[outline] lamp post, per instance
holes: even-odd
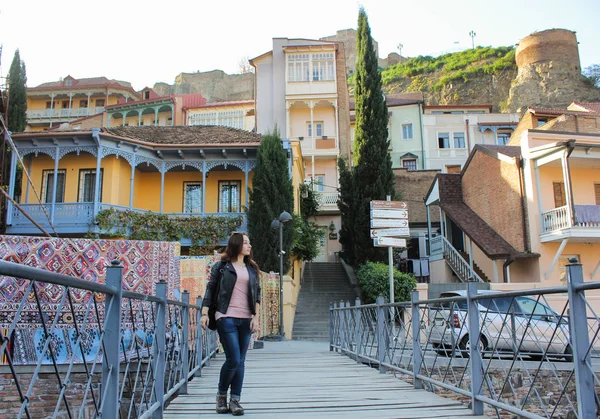
[[[474,39],[476,35],[475,31],[471,30],[469,33],[469,35],[472,39],[472,49],[474,49]]]
[[[283,250],[283,225],[288,222],[292,220],[292,216],[288,212],[284,210],[279,216],[278,218],[273,220],[271,224],[271,228],[279,228],[279,252],[280,264],[279,275],[280,279],[279,284],[280,297],[279,308],[279,340],[285,340],[284,328],[283,323],[283,256],[285,252]]]

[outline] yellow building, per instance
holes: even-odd
[[[137,212],[151,212],[183,217],[212,215],[223,217],[241,216],[242,222],[237,230],[246,230],[244,207],[248,205],[248,191],[251,186],[257,151],[261,139],[260,135],[246,131],[214,126],[171,126],[167,127],[145,126],[122,126],[109,128],[86,130],[20,133],[12,136],[25,170],[31,180],[24,174],[19,193],[16,193],[16,172],[11,172],[9,193],[16,199],[27,216],[13,205],[9,205],[7,217],[7,234],[41,235],[41,233],[28,216],[50,233],[55,231],[63,237],[83,235],[98,230],[93,221],[98,212],[104,209],[129,210]],[[182,246],[189,245],[189,238],[182,238]],[[286,141],[283,146],[292,151],[290,144]],[[17,154],[12,155],[14,168]]]
[[[230,101],[205,103],[198,106],[189,106],[185,108],[185,124],[190,126],[199,125],[213,125],[224,126],[251,131],[255,130],[255,105],[254,100],[241,100],[239,101]]]
[[[27,124],[26,131],[41,131],[85,117],[102,114],[108,106],[124,102],[142,100],[142,95],[134,90],[130,83],[101,77],[77,79],[68,76],[58,81],[44,83],[38,86],[27,89]]]

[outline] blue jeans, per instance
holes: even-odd
[[[245,366],[245,359],[251,336],[250,319],[224,317],[217,320],[217,329],[221,343],[225,351],[226,359],[221,369],[218,390],[220,394],[226,394],[230,386],[231,388],[231,397],[240,399],[243,382]]]

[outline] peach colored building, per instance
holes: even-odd
[[[489,283],[491,288],[506,289],[554,286],[566,284],[565,267],[569,258],[576,257],[583,265],[584,279],[588,281],[600,279],[600,113],[594,111],[594,106],[587,105],[587,110],[529,108],[506,146],[476,145],[459,174],[438,174],[426,197],[427,212],[439,211],[441,222],[439,235],[430,229],[432,282],[445,283],[465,281],[470,277]]]

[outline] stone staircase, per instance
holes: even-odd
[[[329,340],[329,306],[331,302],[350,301],[353,306],[357,295],[356,289],[352,285],[341,263],[310,262],[305,265],[303,281],[298,298],[292,334],[292,340]]]

